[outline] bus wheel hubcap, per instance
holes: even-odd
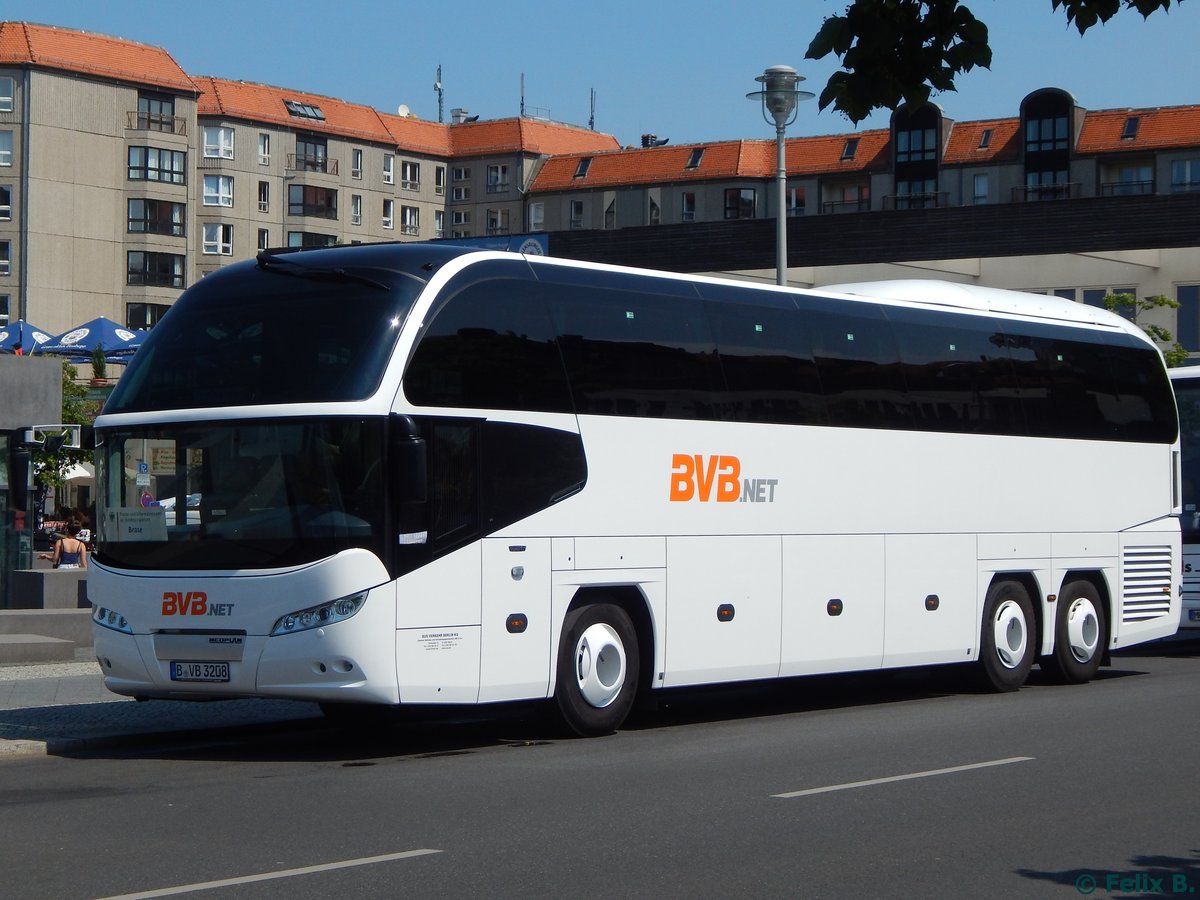
[[[1086,663],[1092,659],[1097,650],[1100,630],[1098,615],[1091,601],[1084,596],[1073,601],[1067,613],[1067,637],[1070,650],[1074,658],[1081,663]]]
[[[1005,600],[998,606],[993,621],[993,635],[995,648],[998,659],[1006,668],[1013,669],[1019,666],[1025,654],[1027,639],[1027,626],[1024,614],[1019,604],[1011,600]]]
[[[575,674],[580,694],[589,705],[596,708],[606,707],[616,699],[620,692],[625,678],[626,664],[625,652],[621,639],[614,629],[603,623],[595,623],[587,628],[579,637],[575,653]]]

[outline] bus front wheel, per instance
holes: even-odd
[[[626,718],[635,699],[639,667],[637,635],[629,615],[619,606],[609,603],[595,603],[574,608],[565,618],[558,656],[555,698],[562,718],[576,734],[587,737],[608,734],[616,730]]]
[[[998,581],[989,588],[985,602],[979,665],[985,686],[997,691],[1015,691],[1025,683],[1034,662],[1037,647],[1035,622],[1032,605],[1026,588],[1018,581]]]
[[[1080,580],[1067,583],[1058,600],[1055,621],[1054,652],[1042,660],[1042,667],[1057,681],[1068,684],[1082,684],[1092,679],[1098,670],[1108,639],[1107,616],[1097,588],[1089,581]]]

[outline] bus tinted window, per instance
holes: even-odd
[[[537,273],[545,283],[578,413],[712,420],[717,414],[717,401],[723,385],[716,349],[701,303],[690,283],[640,276],[548,267]]]
[[[948,315],[900,307],[887,307],[886,314],[894,329],[903,366],[904,376],[916,427],[923,430],[1008,434],[1024,434],[1025,424],[1011,362],[1002,336],[997,335],[995,321],[972,315]]]
[[[524,263],[493,262],[470,267],[443,292],[447,299],[420,340],[405,376],[405,394],[416,405],[435,406],[572,412],[572,404],[551,321],[540,295],[540,286],[530,278]]]
[[[901,363],[890,325],[877,305],[868,303],[836,303],[819,298],[801,297],[799,314],[811,328],[813,337],[813,354],[828,407],[831,425],[850,427],[913,428]]]
[[[714,301],[706,304],[716,337],[719,356],[727,387],[721,407],[721,417],[728,420],[794,424],[822,424],[827,422],[825,404],[811,350],[811,342],[805,321],[788,297],[737,287],[702,283],[697,286],[702,297]]]
[[[1172,442],[1176,436],[1176,413],[1170,383],[1163,381],[1160,372],[1161,363],[1156,352],[1125,335],[1118,335],[1106,350],[1116,401],[1115,407],[1110,414],[1128,439],[1158,442]]]

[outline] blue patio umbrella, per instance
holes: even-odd
[[[39,352],[50,353],[65,357],[69,360],[88,362],[97,346],[102,347],[107,361],[122,362],[122,351],[137,337],[135,332],[102,316],[63,332],[41,347]]]
[[[53,335],[43,329],[38,328],[23,320],[18,320],[0,328],[0,351],[7,352],[14,352],[16,343],[21,343],[24,354],[30,354],[40,350],[47,343],[53,340]]]

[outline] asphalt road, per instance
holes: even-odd
[[[657,709],[639,711],[621,733],[597,740],[568,739],[536,708],[505,709],[495,716],[392,723],[364,737],[320,720],[227,730],[174,743],[128,744],[86,755],[11,759],[0,764],[0,897],[75,898],[193,894],[215,897],[837,897],[1158,897],[1200,893],[1200,817],[1194,785],[1200,742],[1200,648],[1194,645],[1127,654],[1089,686],[1063,687],[1034,680],[1017,694],[979,694],[953,672],[935,671],[797,680],[771,686],[670,695]]]

